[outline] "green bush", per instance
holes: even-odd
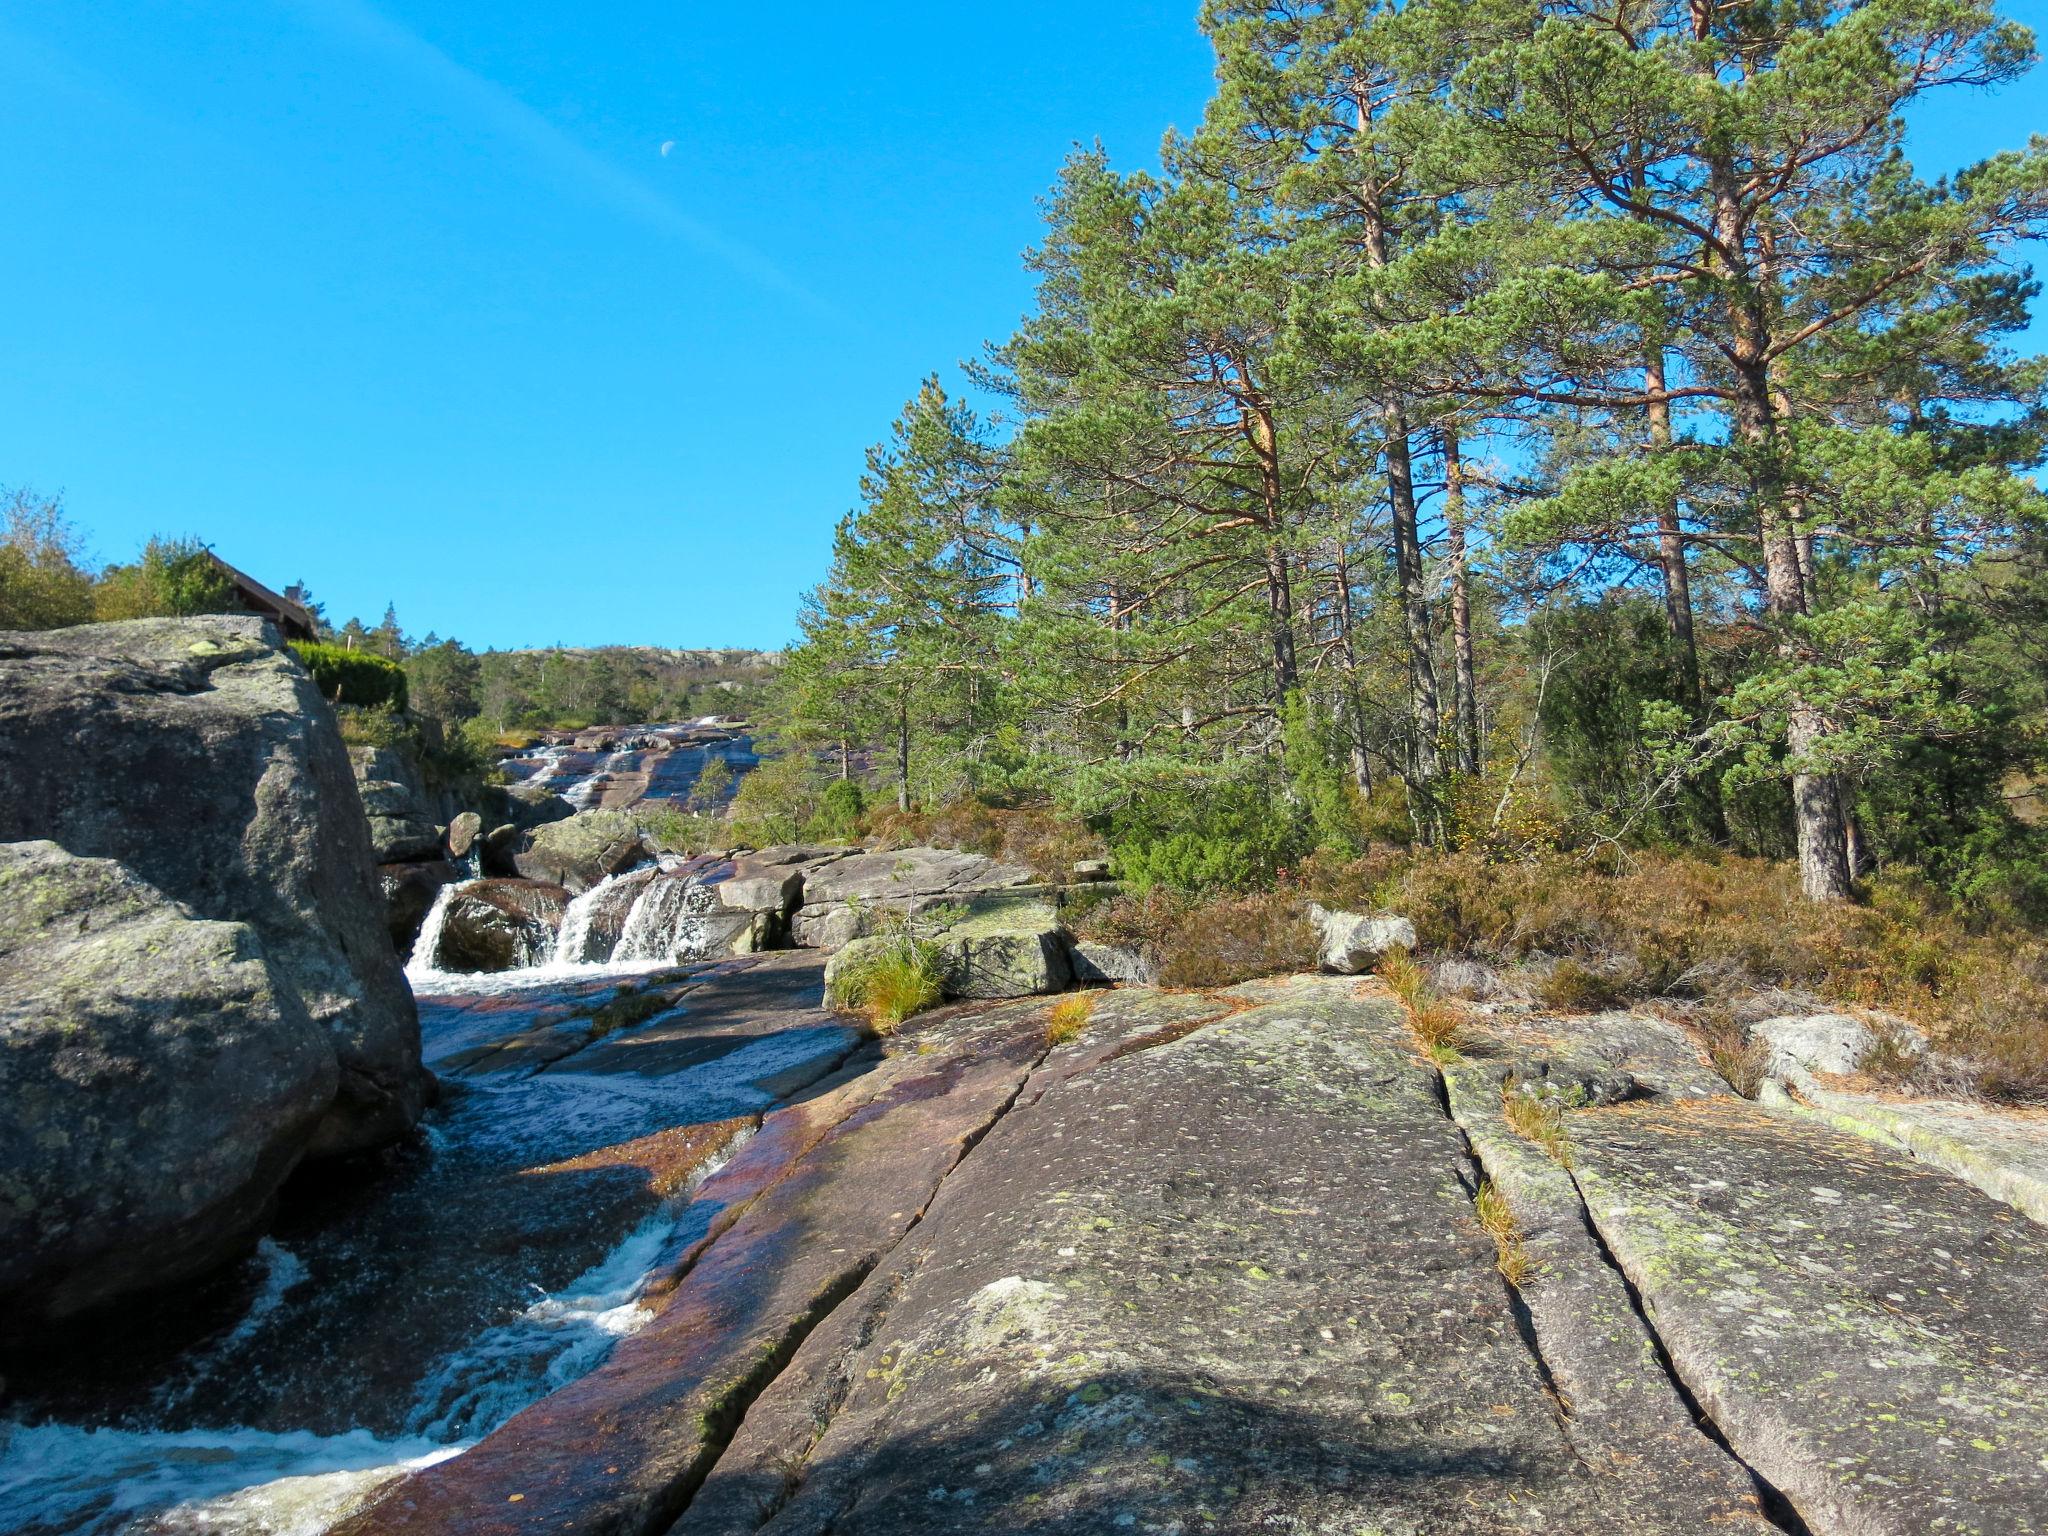
[[[289,647],[306,668],[323,695],[337,704],[365,707],[388,706],[402,711],[408,704],[407,674],[399,664],[377,655],[324,643],[294,642]]]
[[[850,841],[858,837],[865,808],[865,798],[860,784],[850,779],[840,779],[827,785],[820,799],[818,810],[807,829],[823,840]]]
[[[1257,777],[1220,781],[1198,777],[1141,794],[1112,815],[1109,836],[1116,873],[1136,892],[1160,886],[1183,892],[1260,890],[1271,887],[1282,872],[1314,852],[1315,826],[1300,806]]]

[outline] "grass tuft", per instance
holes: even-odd
[[[1454,1039],[1464,1020],[1455,1006],[1437,994],[1429,984],[1426,971],[1405,948],[1391,949],[1378,960],[1377,971],[1406,1009],[1410,1026],[1432,1060],[1443,1066],[1456,1058]]]
[[[1726,1012],[1713,1009],[1700,1022],[1700,1030],[1711,1064],[1737,1094],[1747,1099],[1757,1099],[1765,1080],[1770,1048],[1762,1041],[1751,1038],[1745,1028]]]
[[[1508,1126],[1516,1135],[1539,1146],[1561,1167],[1572,1167],[1572,1151],[1560,1107],[1553,1102],[1510,1089],[1504,1096],[1503,1113]]]
[[[1535,1264],[1527,1252],[1521,1231],[1505,1199],[1491,1181],[1482,1181],[1474,1197],[1475,1209],[1482,1227],[1495,1244],[1497,1270],[1510,1285],[1520,1289],[1535,1271]]]
[[[891,1036],[904,1020],[937,1004],[944,997],[938,947],[905,931],[864,958],[857,967],[835,979],[830,1002],[859,1011],[876,1035]]]
[[[1054,1045],[1066,1043],[1076,1038],[1084,1031],[1092,1016],[1095,1000],[1094,993],[1080,992],[1068,995],[1053,1005],[1048,1015],[1047,1038]]]

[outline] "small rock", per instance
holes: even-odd
[[[457,815],[449,824],[447,836],[447,847],[450,857],[458,859],[466,857],[482,833],[482,818],[477,812],[466,811]]]
[[[1569,1107],[1603,1106],[1621,1103],[1641,1095],[1643,1089],[1633,1075],[1617,1068],[1582,1061],[1531,1056],[1519,1059],[1511,1065],[1503,1082],[1508,1091],[1543,1100],[1555,1100]]]
[[[1110,860],[1104,859],[1085,859],[1074,862],[1071,868],[1073,879],[1078,883],[1088,883],[1109,880],[1111,872]]]
[[[1783,1016],[1765,1020],[1750,1027],[1752,1038],[1764,1042],[1770,1053],[1765,1069],[1771,1076],[1782,1076],[1795,1068],[1835,1076],[1853,1075],[1878,1043],[1876,1034],[1859,1019],[1845,1014],[1816,1014],[1804,1016]]]
[[[1485,1001],[1499,990],[1497,978],[1491,969],[1476,962],[1464,960],[1445,960],[1433,969],[1432,981],[1436,990],[1443,995],[1471,1001]]]
[[[1139,949],[1090,941],[1072,941],[1069,946],[1071,967],[1076,980],[1085,983],[1108,983],[1134,985],[1152,985],[1156,980],[1155,969]]]
[[[1360,974],[1369,970],[1381,955],[1394,948],[1414,948],[1417,943],[1416,929],[1408,918],[1391,914],[1369,915],[1330,911],[1312,902],[1307,912],[1322,938],[1322,963],[1326,970],[1340,974]]]

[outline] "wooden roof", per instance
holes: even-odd
[[[209,556],[228,578],[233,586],[238,600],[246,610],[271,619],[289,639],[317,639],[317,621],[307,608],[295,601],[275,592],[210,551]]]

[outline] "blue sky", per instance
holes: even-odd
[[[0,7],[0,293],[0,483],[60,491],[99,558],[127,558],[149,533],[196,534],[273,586],[304,577],[336,618],[396,605],[406,628],[486,644],[776,645],[788,638],[799,592],[823,575],[832,523],[851,504],[863,454],[927,371],[943,372],[1008,331],[1029,297],[1017,254],[1037,237],[1037,199],[1072,143],[1100,138],[1122,165],[1150,163],[1162,130],[1198,120],[1210,75],[1191,0],[721,6],[648,0],[431,4],[424,0],[9,0]],[[1926,170],[1964,163],[2048,124],[2048,75],[1998,98],[1955,96],[1915,123],[1915,153]],[[2048,31],[2048,0],[2020,0],[2007,13]]]

